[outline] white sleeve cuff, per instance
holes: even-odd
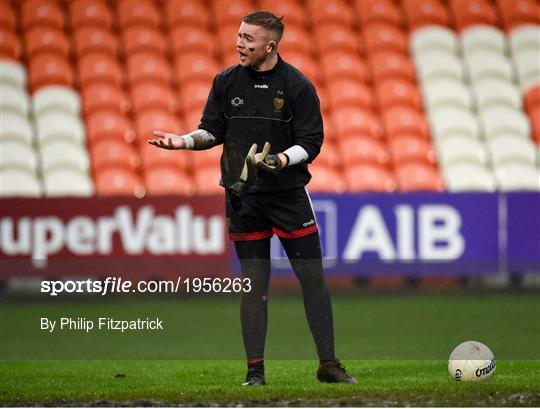
[[[308,159],[309,156],[306,150],[302,147],[298,145],[294,145],[283,152],[289,158],[289,162],[287,166],[290,166],[298,164],[304,162]]]

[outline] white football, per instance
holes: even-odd
[[[448,363],[448,370],[452,378],[457,381],[466,382],[487,381],[491,379],[496,369],[496,363],[493,352],[485,345],[476,341],[466,341],[457,346],[450,355]]]

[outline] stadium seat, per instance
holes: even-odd
[[[31,92],[34,92],[41,87],[49,85],[62,85],[68,87],[73,87],[74,77],[72,70],[72,67],[68,59],[59,55],[51,53],[41,53],[33,57],[29,62],[29,75]]]
[[[11,2],[0,2],[0,26],[5,30],[15,32],[16,30],[16,16],[14,11],[10,3]]]
[[[162,149],[155,146],[151,145],[144,141],[140,141],[140,152],[143,168],[147,171],[157,167],[166,167],[175,169],[181,171],[187,171],[190,166],[192,156],[200,153],[198,152],[189,152],[183,151]]]
[[[368,78],[368,71],[365,63],[359,55],[340,51],[335,51],[321,56],[322,71],[327,82],[336,78],[348,78],[354,80],[363,81],[365,82]]]
[[[523,112],[508,107],[496,106],[484,110],[480,112],[480,120],[483,127],[485,139],[490,139],[498,136],[513,135],[524,138],[530,138],[530,125],[527,118]]]
[[[328,114],[323,112],[323,131],[325,140],[331,141],[335,141],[337,137],[337,133],[335,124],[334,123],[332,115],[328,113]]]
[[[320,85],[321,77],[320,67],[315,61],[312,57],[306,55],[301,53],[295,53],[289,52],[283,55],[283,56],[286,61],[298,69],[316,86]],[[325,72],[324,69],[324,59],[323,62],[323,72]],[[358,67],[358,71],[362,69],[362,67]],[[236,62],[238,64],[238,56]],[[336,66],[340,63],[336,62]]]
[[[399,9],[395,2],[388,0],[379,0],[375,2],[360,0],[353,0],[353,4],[362,26],[372,23],[376,23],[391,24],[397,27],[402,26],[402,17]]]
[[[396,52],[388,51],[379,51],[369,56],[369,62],[371,69],[371,73],[373,80],[377,83],[386,79],[403,79],[411,82],[415,82],[415,70],[409,58],[406,56]]]
[[[496,27],[481,25],[468,27],[461,34],[461,42],[464,55],[473,53],[478,50],[495,51],[504,56],[507,48],[506,37],[501,30]]]
[[[330,111],[331,110],[331,106],[326,87],[322,85],[320,83],[316,85],[316,92],[319,99],[321,111],[323,115],[323,119]]]
[[[0,140],[3,141],[11,139],[20,143],[24,143],[30,145],[33,143],[33,130],[27,117],[24,117],[16,113],[7,110],[2,112],[0,116]]]
[[[423,54],[432,51],[439,51],[446,52],[450,54],[458,54],[458,40],[456,34],[451,30],[445,27],[433,26],[426,26],[417,30],[416,30],[411,34],[409,44],[410,42],[411,49],[416,59]]]
[[[107,30],[111,30],[113,18],[111,11],[105,1],[97,0],[73,0],[69,3],[69,7],[71,27],[79,29],[86,26],[97,27],[101,27]]]
[[[24,91],[26,91],[27,76],[25,66],[15,61],[0,59],[0,83],[4,85],[7,84],[12,85]]]
[[[493,26],[497,25],[498,20],[497,13],[492,3],[488,0],[451,0],[449,4],[458,32],[468,27],[481,24]]]
[[[340,139],[351,136],[367,136],[375,138],[379,138],[382,137],[382,127],[377,117],[368,111],[357,108],[345,107],[334,111],[332,117],[337,135]]]
[[[445,51],[431,50],[415,56],[415,63],[418,75],[423,84],[429,83],[431,81],[443,78],[447,78],[459,81],[463,81],[465,77],[463,65],[460,58],[452,54]]]
[[[223,195],[224,190],[219,184],[221,177],[221,172],[219,166],[214,166],[210,167],[202,168],[196,170],[193,175],[198,196],[199,195]]]
[[[456,107],[469,110],[473,108],[473,99],[470,89],[462,82],[455,79],[445,78],[439,78],[431,81],[423,85],[423,95],[427,110],[432,112],[445,107]]]
[[[94,27],[84,26],[80,28],[76,28],[74,32],[74,39],[73,43],[75,51],[79,59],[88,54],[107,54],[114,58],[116,58],[118,54],[118,44],[117,37],[111,32],[106,29],[99,27]]]
[[[540,25],[525,25],[514,28],[509,34],[510,47],[512,55],[517,56],[522,50],[531,49],[536,50],[540,49]]]
[[[375,88],[377,99],[377,103],[380,111],[385,111],[391,108],[403,106],[415,108],[420,111],[422,110],[422,97],[417,87],[413,84],[411,82],[400,79],[387,79],[378,83]]]
[[[350,28],[335,24],[326,24],[315,28],[311,37],[307,39],[314,41],[320,55],[336,51],[341,51],[356,54],[361,53],[361,42],[356,33]]]
[[[186,112],[184,111],[182,119],[186,130],[187,129],[190,131],[197,129],[201,121],[202,113],[202,111],[198,109],[196,109]]]
[[[87,116],[94,112],[101,110],[114,111],[123,114],[127,113],[131,108],[131,102],[124,92],[123,89],[118,86],[107,83],[96,82],[87,86],[82,89],[82,98],[85,115]]]
[[[90,155],[93,172],[98,173],[108,168],[125,168],[132,172],[136,170],[142,161],[132,145],[121,140],[117,139],[107,140],[103,139],[92,144],[90,151]]]
[[[192,165],[193,173],[196,174],[201,170],[205,168],[211,167],[215,167],[219,168],[220,161],[223,150],[221,147],[215,147],[210,149],[202,151],[193,152],[191,156],[191,161]]]
[[[428,139],[419,138],[411,135],[403,135],[388,140],[388,151],[395,166],[411,162],[421,162],[435,164],[437,161],[437,157],[432,145]]]
[[[0,31],[0,59],[6,59],[19,60],[21,59],[22,47],[21,43],[18,37],[15,32],[1,28]]]
[[[453,192],[477,191],[482,192],[491,192],[495,191],[497,187],[495,179],[492,173],[483,165],[476,163],[457,163],[448,167],[444,168],[444,172],[445,180],[448,191]]]
[[[343,0],[331,0],[333,1],[306,2],[306,8],[311,18],[311,22],[314,27],[327,23],[335,23],[347,27],[351,27],[353,24],[352,10],[348,3]]]
[[[488,155],[484,144],[481,140],[475,139],[465,136],[452,136],[437,141],[438,155],[440,165],[445,168],[450,167],[457,163],[475,163],[479,165],[486,166],[488,165]]]
[[[382,116],[385,132],[387,138],[393,138],[400,135],[409,135],[411,134],[420,136],[427,139],[430,135],[428,123],[423,114],[412,108],[406,107],[396,107],[385,111]]]
[[[379,192],[391,192],[395,190],[397,186],[396,180],[388,168],[379,165],[371,164],[352,164],[344,169],[344,177],[348,187],[348,190],[352,192],[366,192],[370,191]]]
[[[372,110],[372,98],[371,89],[363,83],[355,80],[335,78],[331,80],[327,81],[327,94],[330,105],[334,110],[343,107],[359,107],[363,109]]]
[[[153,132],[157,130],[167,132],[178,134],[184,134],[184,129],[178,118],[174,115],[166,111],[152,110],[146,110],[139,114],[136,119],[137,131],[137,136],[140,143],[145,143],[150,139],[155,139]]]
[[[193,81],[183,85],[179,88],[179,98],[182,108],[185,112],[189,112],[193,110],[197,110],[202,113],[202,111],[207,101],[212,84],[207,81]]]
[[[477,82],[481,79],[492,77],[502,79],[512,83],[513,77],[512,68],[507,58],[499,53],[498,52],[485,49],[481,49],[468,52],[464,55],[469,75],[471,82]]]
[[[407,1],[403,2],[403,9],[407,22],[410,32],[427,25],[447,26],[449,23],[449,16],[447,11],[445,5],[437,0],[423,0],[421,1]]]
[[[538,109],[539,106],[540,108],[540,83],[530,88],[527,91],[525,95],[525,103],[526,111],[528,112],[529,116],[532,116],[532,113],[534,109]]]
[[[106,54],[91,53],[81,56],[78,65],[79,83],[83,88],[94,82],[102,82],[109,83],[116,86],[122,86],[123,80],[123,71],[117,60],[110,55]]]
[[[31,58],[40,53],[56,53],[67,58],[69,57],[70,47],[69,41],[62,30],[52,28],[36,26],[25,32],[25,49],[27,58]]]
[[[531,87],[538,84],[540,81],[540,64],[537,62],[540,61],[540,49],[526,48],[528,49],[522,49],[518,54],[513,56],[518,76],[520,88],[524,92]]]
[[[463,136],[471,138],[480,138],[480,126],[476,116],[472,114],[469,110],[462,108],[448,106],[429,113],[429,118],[432,134],[435,138],[440,139],[456,136]]]
[[[38,26],[46,26],[58,29],[63,30],[65,26],[64,16],[60,7],[54,1],[40,0],[30,0],[21,4],[21,21],[23,30],[27,31],[33,27]]]
[[[175,69],[176,67],[177,80],[180,86],[190,81],[197,80],[212,81],[218,71],[218,68],[213,58],[208,55],[200,53],[190,53],[178,55],[175,61],[176,62]]]
[[[178,111],[178,105],[176,97],[170,87],[157,82],[143,82],[139,83],[135,83],[131,88],[132,103],[135,114],[139,114],[146,110],[162,110],[174,114]]]
[[[291,26],[304,27],[307,25],[306,16],[306,12],[302,4],[294,0],[259,0],[259,8],[262,10],[266,10],[272,12],[278,16],[285,16],[285,23],[287,26],[287,31]]]
[[[9,111],[17,114],[24,118],[28,117],[30,105],[28,95],[26,92],[15,86],[11,84],[5,84],[0,82],[0,109],[3,115],[7,111]]]
[[[135,133],[129,119],[124,115],[115,111],[99,110],[88,115],[86,122],[88,142],[92,145],[100,140],[112,140],[116,139],[130,143],[135,140]]]
[[[507,31],[509,31],[518,26],[526,24],[540,24],[540,12],[538,3],[533,0],[514,0],[510,1],[506,0],[498,0],[498,4],[504,26]]]
[[[482,111],[491,107],[500,105],[509,107],[520,111],[522,107],[522,98],[516,87],[512,83],[496,78],[487,78],[473,84],[473,89],[478,110]]]
[[[352,136],[339,139],[339,146],[341,154],[341,158],[345,167],[355,164],[364,163],[373,163],[384,166],[388,164],[389,160],[389,154],[384,143],[371,137],[359,137]]]
[[[42,146],[50,141],[58,139],[68,141],[77,144],[85,144],[85,128],[79,117],[62,111],[47,111],[36,118],[37,141]]]
[[[211,3],[212,13],[215,19],[215,24],[217,27],[224,26],[228,24],[236,24],[238,28],[243,17],[249,13],[255,10],[250,0],[230,0],[228,1],[215,1]]]
[[[345,181],[340,172],[338,172],[335,168],[316,163],[318,164],[309,166],[309,170],[312,176],[311,180],[307,186],[310,192],[333,193],[339,194],[344,192],[347,188]]]
[[[538,154],[538,149],[535,147],[530,139],[521,138],[513,136],[500,136],[491,139],[486,142],[487,148],[491,157],[492,164],[496,167],[512,162],[525,163],[535,166]]]
[[[200,27],[205,30],[209,25],[209,16],[210,14],[204,4],[197,0],[186,0],[182,1],[168,1],[163,3],[164,7],[164,16],[171,31],[177,27],[189,27],[193,29]]]
[[[193,52],[203,53],[212,56],[216,55],[216,43],[212,34],[207,30],[195,26],[185,25],[181,25],[172,28],[169,35],[170,46],[172,51],[175,56],[178,55]],[[183,3],[181,2],[168,2],[165,4],[176,3]],[[234,42],[234,37],[230,40]]]
[[[146,172],[144,177],[146,190],[150,195],[184,195],[186,196],[194,194],[195,190],[195,185],[191,178],[185,173],[172,168],[161,167],[159,168],[154,168]]]
[[[445,187],[443,179],[432,165],[420,163],[404,163],[397,167],[395,171],[399,190],[407,192],[414,191],[443,191]]]
[[[369,55],[382,50],[393,51],[408,55],[408,47],[406,35],[402,30],[393,25],[387,24],[374,23],[363,27],[362,32],[365,49]]]
[[[46,112],[51,111],[63,111],[75,116],[80,115],[80,106],[81,104],[79,94],[71,88],[69,88],[62,86],[53,85],[49,86],[43,87],[33,94],[32,101],[33,112],[36,117],[39,117]]]
[[[159,11],[155,5],[155,3],[143,0],[132,0],[128,1],[120,1],[115,3],[117,10],[118,22],[123,31],[130,27],[138,25],[156,29],[159,29],[161,24],[161,17]]]
[[[128,57],[127,62],[127,74],[130,85],[133,86],[138,83],[147,82],[154,82],[162,84],[166,86],[170,86],[172,82],[172,71],[166,59],[159,55],[147,52],[139,52]]]
[[[342,158],[338,150],[338,145],[330,141],[326,141],[322,146],[321,151],[316,158],[314,163],[318,166],[322,166],[332,168],[338,168],[342,163]]]
[[[85,174],[89,172],[90,167],[90,163],[87,150],[85,146],[68,141],[60,140],[52,140],[42,144],[40,149],[41,167],[43,174],[48,173],[56,169],[63,168],[73,169]]]
[[[302,53],[307,55],[311,55],[312,51],[312,47],[313,41],[304,28],[296,26],[288,27],[284,32],[282,38],[279,43],[279,51],[282,53],[292,52],[295,53]]]
[[[495,174],[500,190],[504,191],[508,191],[531,190],[536,191],[540,190],[540,173],[538,168],[526,163],[508,163],[495,168]]]
[[[532,130],[532,136],[537,145],[540,147],[540,106],[537,106],[529,110],[530,119]]]
[[[149,53],[155,53],[161,56],[165,56],[167,48],[165,38],[160,30],[145,26],[130,26],[123,31],[122,35],[123,51],[128,57],[138,52]]]
[[[36,175],[38,168],[38,158],[33,147],[29,144],[11,139],[5,140],[0,138],[0,152],[1,158],[0,165],[0,169],[20,169]]]
[[[88,197],[94,195],[94,189],[92,181],[87,174],[66,168],[61,168],[52,170],[49,172],[44,174],[44,179],[45,195],[49,197],[69,196]]]
[[[134,196],[140,198],[145,196],[146,192],[142,182],[138,175],[135,173],[123,168],[107,168],[95,174],[95,185],[97,196],[112,196],[125,195]]]
[[[36,175],[19,169],[0,169],[0,197],[40,197],[42,193],[42,189],[41,184]]]

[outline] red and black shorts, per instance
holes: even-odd
[[[265,193],[260,192],[247,194],[242,198],[242,204],[240,210],[234,211],[228,192],[226,195],[226,214],[229,233],[231,240],[236,241],[258,240],[270,237],[274,234],[283,238],[299,238],[317,232],[317,225],[310,198],[304,187],[277,192]]]

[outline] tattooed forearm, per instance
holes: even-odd
[[[211,148],[217,145],[217,140],[212,134],[207,131],[202,129],[198,129],[183,137],[186,143],[186,149],[197,150],[203,150]]]

